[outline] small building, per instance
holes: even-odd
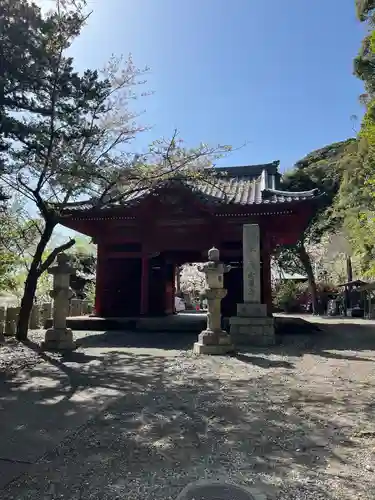
[[[350,316],[363,317],[365,313],[365,309],[364,298],[362,291],[363,287],[368,284],[367,283],[359,279],[353,280],[338,285],[338,288],[343,288],[343,312],[345,316],[349,315]]]
[[[363,299],[364,309],[364,316],[370,319],[375,319],[375,282],[368,282],[370,283],[365,283],[360,286],[358,290],[362,295]]]
[[[176,268],[185,263],[206,261],[207,250],[213,246],[217,247],[224,262],[233,265],[233,269],[225,275],[224,287],[229,291],[222,303],[223,316],[236,315],[236,304],[243,302],[242,237],[242,225],[247,224],[258,224],[260,229],[261,273],[261,288],[262,300],[272,312],[270,254],[277,245],[295,243],[305,229],[316,210],[321,196],[316,190],[301,192],[287,192],[279,190],[279,161],[270,164],[227,168],[216,168],[218,175],[214,179],[194,181],[178,174],[172,179],[160,181],[123,196],[118,203],[109,203],[105,206],[95,207],[94,203],[80,204],[65,211],[60,221],[62,225],[91,237],[98,248],[95,309],[98,316],[109,317],[127,317],[164,315],[174,313],[175,276]]]
[[[304,283],[308,281],[308,277],[304,275],[297,273],[288,273],[282,270],[278,269],[273,272],[273,278],[277,281],[291,281],[297,283]]]

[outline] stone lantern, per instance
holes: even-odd
[[[208,304],[207,323],[207,328],[200,333],[197,341],[194,345],[193,352],[199,354],[225,354],[234,350],[229,334],[221,328],[221,300],[226,296],[227,291],[224,287],[224,274],[230,270],[230,266],[223,264],[220,260],[219,250],[214,247],[208,251],[208,261],[199,267],[199,270],[205,274],[206,280],[206,288],[202,294],[202,298],[206,299]]]
[[[70,276],[75,273],[74,269],[69,263],[69,256],[63,253],[57,255],[57,263],[48,270],[49,274],[53,275],[53,290],[51,290],[50,295],[53,300],[53,320],[52,327],[45,332],[45,339],[42,345],[42,349],[53,350],[74,350],[76,346],[73,340],[73,334],[71,329],[67,328],[66,324],[66,320],[69,313],[69,302],[74,293],[70,287]]]

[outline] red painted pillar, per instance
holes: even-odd
[[[141,286],[140,309],[140,315],[147,315],[149,312],[149,258],[143,254],[142,258],[141,279]]]
[[[98,244],[97,251],[96,279],[95,292],[95,312],[96,316],[103,316],[103,306],[102,299],[104,291],[104,281],[105,271],[104,267],[105,265],[105,261],[103,253],[103,249],[100,244]]]
[[[166,268],[167,273],[166,288],[166,306],[165,311],[167,315],[175,313],[175,266],[171,264],[167,264],[167,270]]]
[[[262,247],[262,302],[266,304],[268,313],[270,316],[272,313],[272,296],[271,273],[271,265],[270,250],[270,246],[266,238]]]
[[[181,289],[180,283],[181,285],[181,271],[180,266],[176,265],[174,267],[174,279],[175,293],[180,294],[181,290],[180,287]]]

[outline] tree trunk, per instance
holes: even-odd
[[[306,273],[308,279],[309,289],[311,295],[312,303],[313,314],[317,314],[319,309],[318,304],[316,283],[312,267],[310,258],[303,243],[297,246],[297,252]]]
[[[32,309],[34,303],[35,295],[39,277],[39,268],[42,262],[43,255],[52,235],[56,223],[46,222],[43,232],[41,236],[34,255],[32,261],[29,271],[26,278],[22,300],[18,319],[16,337],[20,341],[26,341],[28,333],[29,320]]]
[[[347,282],[349,282],[353,281],[353,277],[352,262],[351,257],[348,255],[346,255],[346,260],[347,278]]]

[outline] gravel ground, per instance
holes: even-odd
[[[0,376],[8,376],[16,372],[25,368],[30,368],[41,362],[41,359],[36,351],[31,348],[31,347],[19,342],[13,337],[5,337],[5,343],[0,345]],[[39,344],[44,338],[44,332],[40,330],[41,331],[31,331],[29,335],[30,342]]]
[[[45,330],[30,330],[28,336],[29,342],[25,344],[17,341],[14,337],[5,337],[3,344],[0,344],[0,377],[6,377],[16,373],[21,370],[31,368],[44,361],[39,355],[38,351],[38,347],[44,339],[45,334]],[[79,339],[87,336],[91,334],[91,332],[77,332],[75,335],[75,339]],[[52,353],[50,357],[55,357]]]
[[[171,351],[174,347],[165,345],[160,349],[123,347],[107,338],[107,355],[110,359],[102,373],[94,375],[95,384],[122,386],[123,395],[77,434],[71,437],[33,466],[21,480],[10,485],[1,495],[2,500],[79,499],[112,500],[126,498],[130,500],[151,499],[175,499],[186,484],[203,479],[223,479],[264,490],[269,498],[280,500],[348,500],[357,499],[372,500],[375,496],[375,403],[375,328],[345,324],[328,328],[325,335],[284,337],[283,345],[270,349],[253,349],[233,357],[197,357],[185,350]],[[90,346],[85,348],[90,354],[102,348],[91,341]]]

